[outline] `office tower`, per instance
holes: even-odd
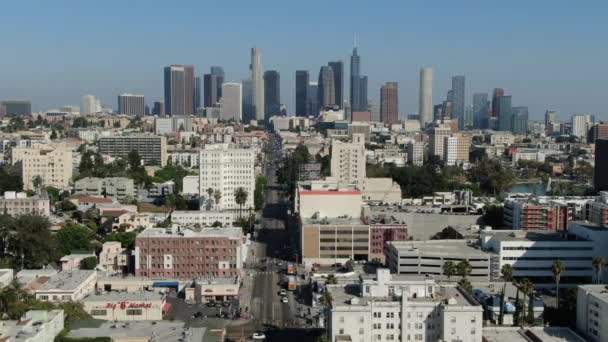
[[[11,151],[11,165],[19,163],[20,167],[24,190],[35,190],[34,179],[39,176],[42,181],[41,186],[45,187],[50,186],[60,189],[67,189],[71,187],[70,183],[73,174],[72,165],[73,164],[71,148],[52,147],[54,148],[44,147],[37,148],[31,147],[13,147]]]
[[[360,57],[357,52],[357,47],[355,46],[352,53],[350,61],[350,102],[352,111],[363,111],[367,110],[367,95],[360,94],[364,87],[366,94],[367,92],[367,79],[365,79],[366,85],[364,86],[360,84],[363,80],[360,74]]]
[[[216,84],[215,84],[217,91],[217,99],[218,103],[220,98],[223,96],[222,91],[222,85],[224,82],[225,78],[225,74],[223,68],[220,66],[211,66],[210,70],[211,74],[216,76]]]
[[[99,153],[107,155],[117,158],[127,158],[130,152],[134,150],[138,151],[145,165],[156,165],[164,167],[167,161],[167,150],[166,137],[148,134],[134,134],[130,135],[100,137],[98,140]]]
[[[429,123],[433,121],[433,107],[432,92],[433,72],[432,68],[425,67],[420,69],[419,92],[419,118],[422,129]]]
[[[465,76],[460,75],[452,77],[452,100],[451,98],[452,106],[452,118],[458,118],[460,130],[465,127],[464,113],[465,115]]]
[[[545,128],[548,129],[551,124],[557,122],[558,122],[558,114],[556,111],[552,110],[547,110],[545,113]]]
[[[519,134],[523,135],[527,134],[528,130],[528,107],[520,106],[518,107],[512,107],[512,133]]]
[[[3,115],[12,116],[27,116],[31,115],[31,102],[28,100],[9,100],[0,102],[0,111]]]
[[[253,104],[253,83],[251,79],[245,79],[241,81],[242,87],[242,112],[243,122],[249,122],[255,118],[255,110]]]
[[[424,164],[424,142],[414,141],[410,141],[407,145],[407,161],[413,165],[420,166]]]
[[[363,183],[366,176],[365,134],[352,134],[352,142],[343,142],[336,139],[332,140],[331,149],[331,176],[337,178],[338,180],[347,184],[356,184],[358,189],[362,189]]]
[[[296,70],[296,95],[295,116],[308,116],[307,107],[307,90],[309,83],[309,72],[305,70]]]
[[[169,115],[192,115],[195,113],[194,102],[194,66],[178,65],[172,65],[164,68],[164,94],[165,112]]]
[[[98,99],[95,96],[91,95],[84,95],[82,97],[81,114],[84,115],[90,115],[98,112],[101,110]]]
[[[222,104],[221,109],[220,119],[225,120],[242,120],[242,87],[240,83],[231,83],[227,82],[222,84],[222,93],[223,95],[219,102]]]
[[[380,109],[381,121],[386,124],[393,124],[398,123],[399,119],[398,106],[398,83],[394,82],[388,82],[381,87],[381,107]]]
[[[454,136],[445,136],[443,139],[443,156],[442,160],[446,166],[452,166],[456,165],[456,161],[458,144],[458,137]]]
[[[310,82],[307,88],[307,116],[311,116],[316,117],[319,115],[318,88],[318,82]]]
[[[498,111],[498,98],[505,95],[504,89],[500,88],[495,88],[493,92],[491,117],[497,118],[499,116]]]
[[[582,139],[586,140],[589,130],[593,124],[593,118],[591,115],[581,114],[574,114],[571,119],[571,125],[572,135]]]
[[[447,124],[437,124],[439,125],[434,125],[429,128],[429,148],[430,154],[435,156],[439,158],[439,159],[443,159],[444,155],[444,137],[450,136],[451,132],[451,127]]]
[[[442,121],[444,116],[443,114],[444,108],[444,104],[442,103],[443,104],[438,104],[433,106],[433,121],[437,122],[438,121]],[[422,125],[422,121],[421,123],[421,128],[424,129],[424,128]]]
[[[263,120],[265,117],[264,112],[265,108],[264,101],[264,90],[263,71],[261,51],[260,49],[255,47],[251,49],[251,66],[250,64],[251,73],[253,96],[253,104],[255,112],[255,116],[257,120]]]
[[[219,103],[220,97],[221,85],[218,89],[218,84],[220,84],[218,76],[213,74],[205,74],[203,77],[204,92],[203,93],[203,104],[206,108],[215,106]]]
[[[373,122],[381,122],[380,108],[380,104],[370,101],[367,106],[368,110],[370,113],[370,120]]]
[[[160,101],[155,101],[153,107],[152,114],[155,115],[161,116],[165,115],[164,104],[164,102]]]
[[[277,115],[280,115],[281,104],[280,95],[280,75],[278,71],[274,70],[269,70],[264,72],[264,89],[265,117],[265,121],[268,122],[270,117]]]
[[[595,141],[595,158],[594,181],[595,191],[608,191],[608,177],[605,176],[608,175],[608,140],[600,139]]]
[[[340,109],[344,109],[344,99],[343,95],[344,81],[343,72],[344,66],[342,61],[333,61],[328,63],[328,66],[330,66],[333,72],[334,76],[335,99],[335,103]]]
[[[600,123],[593,125],[594,126],[590,129],[590,133],[588,137],[588,143],[594,143],[597,141],[595,140],[604,139],[608,139],[608,123]]]
[[[465,109],[463,118],[462,129],[469,129],[473,128],[474,122],[473,108],[472,105],[468,105],[464,107],[466,108]]]
[[[335,98],[335,93],[334,74],[332,68],[328,66],[322,66],[319,73],[318,86],[318,95],[319,109],[323,110],[326,109],[332,109],[336,105]]]
[[[484,129],[488,128],[488,93],[473,93],[473,115],[474,127],[478,129]]]
[[[359,108],[366,110],[368,107],[368,80],[367,76],[361,76],[360,75],[358,83],[359,89],[358,95],[359,93]]]
[[[118,114],[123,114],[131,116],[145,116],[145,104],[144,95],[140,95],[128,94],[124,94],[118,95]]]
[[[512,119],[513,115],[512,110],[512,100],[511,96],[503,96],[495,97],[497,106],[496,107],[498,118],[498,127],[499,131],[512,131]]]
[[[195,110],[201,108],[202,103],[201,102],[201,78],[199,77],[195,77],[194,82],[194,102]]]

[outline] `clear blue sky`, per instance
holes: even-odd
[[[90,93],[99,96],[105,104],[116,107],[116,95],[123,92],[142,93],[149,104],[162,97],[162,67],[169,64],[193,64],[201,76],[212,65],[223,65],[227,80],[238,80],[248,77],[249,49],[254,45],[262,48],[264,69],[280,70],[282,100],[291,112],[294,107],[294,75],[296,69],[308,69],[315,80],[320,66],[331,60],[343,59],[347,73],[353,38],[356,31],[362,63],[362,73],[369,76],[369,96],[377,102],[381,83],[396,80],[400,85],[400,109],[402,113],[418,112],[418,68],[431,65],[435,71],[434,102],[441,102],[450,86],[450,76],[458,74],[466,75],[467,103],[471,103],[472,92],[491,92],[494,87],[502,87],[513,96],[513,105],[528,105],[532,117],[539,118],[547,107],[558,110],[562,119],[576,112],[592,113],[607,119],[608,41],[608,1],[520,0],[500,1],[360,1],[356,0],[256,1],[147,1],[20,0],[3,2],[0,14],[0,99],[30,98],[36,111],[71,104],[79,105],[81,95]]]

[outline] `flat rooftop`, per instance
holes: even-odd
[[[111,301],[160,301],[163,299],[164,295],[157,292],[151,291],[125,292],[121,291],[110,291],[106,292],[102,292],[97,294],[92,294],[83,299],[84,302]]]
[[[325,218],[312,219],[314,218],[301,218],[302,224],[303,225],[343,225],[348,226],[355,225],[369,227],[369,225],[365,224],[360,218],[350,217],[343,217],[329,218],[323,217]]]
[[[560,233],[547,231],[548,232],[538,231],[510,230],[492,230],[490,231],[480,231],[484,234],[491,234],[493,239],[501,241],[566,241],[574,243],[581,242],[589,242],[578,237],[577,240],[569,240]]]
[[[608,286],[597,284],[599,285],[589,284],[587,285],[579,285],[579,288],[590,293],[592,293],[598,298],[604,301],[608,301]]]
[[[203,228],[199,230],[168,228],[147,228],[138,235],[137,238],[178,238],[182,237],[187,238],[217,238],[240,239],[242,236],[242,229],[239,227],[226,227],[224,228]]]
[[[585,340],[569,328],[563,327],[532,327],[521,329],[518,327],[483,327],[483,342],[527,342],[531,341],[554,342],[584,342]]]
[[[92,275],[96,273],[96,271],[90,270],[80,270],[62,271],[58,272],[51,270],[27,270],[18,272],[17,279],[28,288],[34,291],[44,291],[55,290],[70,291],[74,290]]]
[[[110,322],[106,321],[100,322],[95,321],[88,324],[78,324],[70,330],[68,337],[72,338],[84,338],[109,337],[113,339],[140,338],[154,338],[153,341],[174,342],[190,341],[193,342],[211,342],[220,341],[219,336],[209,331],[205,328],[196,328],[186,327],[184,322],[156,321],[151,321]]]
[[[394,241],[386,242],[391,246],[392,246],[397,250],[399,254],[406,254],[410,255],[415,254],[427,254],[451,256],[456,255],[462,256],[489,257],[489,254],[483,251],[478,248],[468,244],[467,240],[427,240],[423,241]]]

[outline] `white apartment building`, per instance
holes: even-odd
[[[579,285],[577,291],[576,326],[580,332],[584,333],[588,341],[599,342],[608,340],[608,324],[606,324],[608,317],[608,292],[605,285]]]
[[[520,278],[538,279],[538,277],[549,279],[553,277],[551,268],[555,260],[561,260],[567,268],[562,274],[562,278],[568,277],[588,282],[594,275],[594,270],[592,266],[592,260],[595,255],[594,248],[594,242],[579,237],[575,239],[568,239],[562,233],[518,231],[514,230],[506,231],[495,231],[487,226],[480,234],[480,242],[482,250],[496,252],[496,264],[491,266],[497,277],[503,265],[508,264],[512,266],[514,276]]]
[[[407,158],[408,162],[411,162],[411,164],[420,166],[424,164],[424,142],[409,142],[407,145]]]
[[[586,139],[589,130],[593,124],[593,116],[586,114],[574,114],[571,119],[572,131],[572,135],[573,135],[582,139]]]
[[[61,333],[64,328],[64,310],[31,310],[26,312],[24,316],[19,320],[11,321],[3,321],[0,327],[0,340],[8,342],[53,342],[57,336]]]
[[[538,150],[532,149],[517,149],[512,155],[512,162],[515,166],[519,160],[524,160],[533,161],[541,163],[545,163],[545,153]]]
[[[359,189],[363,187],[363,182],[366,176],[365,134],[353,134],[352,138],[352,142],[348,143],[337,140],[332,140],[331,151],[331,176],[335,178],[339,181],[351,184],[356,184]]]
[[[452,166],[456,165],[457,160],[458,146],[458,137],[454,136],[445,136],[443,140],[443,160],[446,166]]]
[[[11,161],[12,165],[20,163],[22,172],[23,186],[25,190],[34,190],[33,180],[39,176],[42,181],[41,186],[45,187],[52,186],[61,189],[67,189],[73,174],[72,161],[72,150],[68,148],[32,148],[14,147],[12,151]]]
[[[182,183],[182,194],[187,195],[198,195],[200,190],[200,177],[196,175],[190,175],[184,177]]]
[[[172,223],[184,228],[191,227],[198,225],[200,227],[211,227],[216,222],[220,222],[223,227],[229,227],[238,218],[238,214],[231,211],[217,211],[182,210],[178,211],[174,211],[171,215],[171,221]],[[244,212],[243,216],[247,215]]]
[[[500,132],[495,132],[489,136],[489,141],[491,145],[499,145],[508,146],[512,145],[515,141],[515,139],[514,135],[509,132],[502,132],[498,131]]]
[[[387,341],[482,341],[483,309],[471,296],[455,286],[439,286],[432,279],[391,276],[388,270],[379,268],[375,279],[364,279],[358,284],[360,295],[355,295],[347,291],[344,285],[331,285],[327,287],[334,299],[329,318],[329,329],[332,341],[350,341],[354,342]]]
[[[50,201],[45,191],[40,195],[28,197],[25,192],[16,193],[16,192],[11,191],[4,193],[3,197],[0,197],[0,210],[11,216],[31,214],[46,216],[50,216]]]
[[[430,143],[429,146],[430,154],[438,157],[443,160],[444,156],[444,138],[450,136],[451,132],[450,126],[446,124],[442,124],[438,126],[430,127],[429,132],[429,139]]]
[[[240,121],[242,118],[242,90],[241,83],[234,83],[226,82],[222,84],[222,96],[220,100],[221,106],[220,119],[225,120],[235,120]]]
[[[227,144],[217,144],[215,145],[207,145],[205,149],[200,151],[199,182],[200,187],[199,194],[202,198],[208,198],[207,189],[219,190],[221,194],[220,202],[215,204],[216,210],[231,210],[238,209],[241,207],[236,203],[234,194],[235,190],[241,187],[244,188],[248,195],[246,202],[241,208],[246,209],[254,207],[253,201],[255,186],[255,171],[256,149],[237,148],[232,147]]]
[[[25,290],[33,294],[35,298],[41,301],[56,302],[74,302],[79,301],[94,292],[97,279],[97,272],[89,270],[76,270],[56,272],[45,270],[22,270],[17,275],[17,279],[22,285]]]
[[[200,151],[188,151],[186,152],[172,152],[168,154],[168,158],[172,161],[172,165],[178,165],[187,168],[199,168],[199,163]]]

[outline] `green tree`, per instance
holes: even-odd
[[[468,278],[462,278],[458,281],[458,285],[468,293],[472,293],[472,285],[469,280]]]
[[[50,137],[51,140],[54,140],[58,138],[58,135],[56,131],[54,130],[56,129],[53,129],[51,134]]]
[[[112,241],[116,241],[121,242],[122,249],[123,248],[134,249],[135,245],[135,241],[137,236],[137,233],[133,232],[113,232],[105,237],[105,241],[107,242]]]
[[[241,218],[242,214],[242,209],[243,205],[247,202],[248,194],[246,190],[242,187],[239,187],[235,190],[234,195],[236,204],[239,205],[239,218]]]
[[[557,309],[559,310],[560,305],[559,298],[559,287],[561,276],[562,273],[566,270],[566,266],[565,265],[561,260],[558,259],[553,262],[551,269],[552,272],[555,280],[556,288],[556,297]]]
[[[142,167],[141,160],[141,158],[137,150],[133,150],[129,152],[128,157],[128,163],[129,167],[132,171],[138,169]]]
[[[432,236],[431,235],[431,240],[436,240],[455,239],[462,239],[464,238],[462,234],[461,234],[452,227],[448,226],[441,231]]]
[[[219,209],[221,208],[220,203],[221,205],[220,200],[222,196],[222,194],[220,190],[218,189],[216,189],[213,194],[214,199],[218,209]]]
[[[22,215],[14,218],[3,214],[0,218],[0,242],[2,245],[0,249],[13,258],[16,264],[20,267],[21,263],[25,268],[40,268],[58,259],[54,242],[50,230],[50,223],[46,217],[35,215]]]
[[[67,223],[63,228],[56,233],[54,237],[61,255],[67,255],[74,251],[90,250],[91,246],[91,242],[95,240],[95,236],[94,232],[84,225],[71,223]]]
[[[451,276],[455,275],[456,267],[452,261],[445,261],[442,267],[443,274],[450,280]]]
[[[511,169],[503,167],[498,159],[483,158],[470,169],[468,175],[471,182],[479,184],[480,190],[485,194],[491,195],[495,197],[499,195],[510,187],[515,182],[515,177]]]
[[[98,264],[97,257],[93,256],[89,257],[88,257],[81,260],[80,264],[80,268],[84,270],[94,270]]]
[[[505,282],[512,282],[513,280],[513,269],[511,265],[509,264],[504,264],[501,268],[501,273],[502,277]]]
[[[532,295],[534,289],[533,287],[533,283],[527,278],[525,278],[519,285],[519,287],[521,291],[524,295],[521,305],[520,323],[522,323],[527,320],[529,320],[529,315],[527,315],[526,305],[526,301],[530,302],[529,301],[529,299]],[[527,318],[526,320],[526,316],[528,316]]]
[[[337,280],[334,274],[329,274],[326,279],[325,284],[329,285],[336,284],[337,284]]]
[[[465,278],[469,276],[472,270],[472,269],[471,265],[468,260],[461,260],[456,266],[457,272],[460,277]]]
[[[35,175],[32,180],[32,184],[35,190],[38,191],[39,191],[43,183],[42,177],[39,175]]]
[[[603,271],[606,266],[606,259],[602,256],[595,256],[592,262],[594,269],[596,273],[596,283],[600,284],[602,281],[602,273]]]
[[[255,210],[260,210],[263,208],[265,201],[265,193],[267,185],[267,181],[266,177],[262,176],[261,176],[256,177],[256,178],[254,194],[254,204]]]
[[[333,302],[333,297],[330,292],[326,289],[321,296],[320,300],[321,304],[322,304],[325,306],[331,307],[331,306]]]

